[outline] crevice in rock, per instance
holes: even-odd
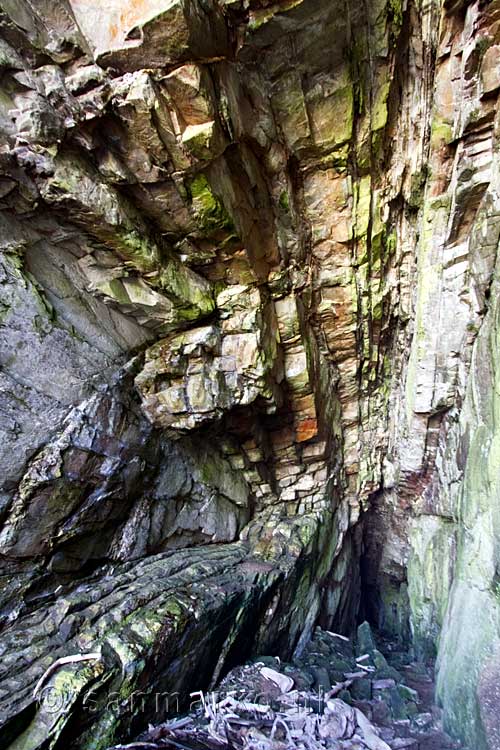
[[[363,530],[363,543],[360,558],[360,604],[357,614],[358,623],[368,621],[376,631],[402,649],[408,649],[411,644],[410,617],[411,613],[406,576],[406,569],[403,562],[399,565],[387,559],[387,545],[391,535],[391,525],[388,517],[392,512],[390,507],[384,507],[383,492],[371,496],[369,509],[363,517],[361,522]]]

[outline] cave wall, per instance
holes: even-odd
[[[493,748],[498,737],[494,680],[498,635],[498,595],[495,570],[497,533],[494,527],[498,494],[491,467],[495,464],[496,344],[497,271],[499,234],[497,141],[498,133],[498,8],[495,3],[446,4],[442,10],[436,54],[426,174],[422,185],[416,262],[417,268],[414,330],[400,390],[395,392],[393,428],[386,460],[389,469],[384,488],[374,499],[365,531],[368,566],[373,562],[367,578],[375,601],[375,619],[383,629],[411,642],[420,657],[437,657],[438,697],[444,708],[447,728],[468,743]]]
[[[435,63],[426,172],[420,184],[414,331],[399,390],[394,390],[392,423],[383,488],[374,496],[365,527],[365,587],[374,621],[391,634],[411,643],[419,656],[437,657],[438,697],[445,710],[445,722],[450,731],[471,744],[494,748],[497,738],[495,673],[498,633],[498,597],[495,569],[497,535],[493,525],[497,500],[496,480],[491,477],[496,429],[493,413],[497,399],[493,382],[496,370],[495,324],[498,233],[498,168],[496,159],[498,70],[497,58],[498,10],[495,4],[448,4],[442,9]]]
[[[5,223],[4,261],[11,264],[2,284],[2,363],[10,388],[3,396],[12,416],[3,445],[2,558],[2,735],[12,747],[72,746],[103,747],[163,718],[164,704],[141,712],[130,700],[137,690],[179,692],[182,701],[252,653],[271,650],[285,655],[303,648],[317,619],[345,631],[353,622],[359,598],[359,498],[361,484],[356,437],[361,425],[357,357],[369,335],[369,162],[373,144],[386,123],[388,91],[383,85],[400,28],[382,3],[369,14],[359,7],[339,16],[337,4],[245,9],[238,4],[172,3],[115,4],[104,15],[101,3],[2,3],[2,212]],[[60,667],[47,683],[61,701],[57,708],[33,692],[37,681],[57,658],[88,651],[102,655],[88,664]],[[372,128],[370,90],[372,43],[380,53],[380,92]],[[354,140],[358,140],[363,166],[353,198],[350,174]],[[358,280],[350,259],[357,256],[364,269]],[[353,27],[362,30],[352,56]],[[356,99],[351,80],[364,82]]]
[[[438,696],[447,710],[447,722],[458,727],[469,742],[478,742],[485,747],[493,747],[498,738],[497,702],[498,698],[499,610],[500,604],[498,582],[498,466],[498,402],[499,354],[498,265],[497,260],[491,286],[491,303],[474,347],[470,376],[458,425],[458,450],[451,460],[453,469],[457,466],[462,479],[452,507],[453,521],[435,532],[440,544],[430,537],[425,553],[435,566],[440,553],[445,556],[445,564],[452,566],[453,573],[447,581],[448,588],[436,583],[432,573],[428,573],[426,582],[440,608],[442,620],[438,656]],[[416,549],[418,553],[423,546],[417,532]],[[436,554],[438,543],[441,552]]]
[[[135,713],[127,699],[136,689],[189,691],[202,688],[252,652],[301,650],[315,623],[349,633],[361,606],[375,624],[424,655],[438,655],[438,691],[451,732],[487,744],[492,722],[486,698],[497,628],[495,497],[496,260],[499,235],[496,137],[499,76],[499,2],[309,0],[293,3],[144,0],[30,2],[0,0],[0,191],[2,264],[0,312],[2,389],[0,530],[1,726],[13,748],[52,746],[104,747],[163,715]],[[60,668],[50,684],[66,697],[57,713],[33,695],[33,686],[55,658],[83,651],[101,651],[100,661]],[[486,625],[469,634],[479,599]]]

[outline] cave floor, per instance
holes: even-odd
[[[229,672],[218,687],[207,693],[200,693],[197,705],[191,712],[149,729],[129,745],[115,745],[111,750],[143,748],[164,748],[190,750],[458,750],[463,747],[442,730],[442,710],[435,705],[432,666],[412,661],[410,655],[384,639],[375,639],[368,624],[359,627],[357,640],[318,629],[309,644],[288,663],[272,656],[261,656]]]

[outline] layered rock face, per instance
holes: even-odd
[[[438,688],[451,732],[487,747],[499,733],[492,690],[500,652],[497,579],[498,431],[498,209],[497,98],[500,87],[500,3],[320,0],[280,3],[201,0],[59,0],[52,2],[1,0],[0,5],[0,124],[2,441],[0,510],[1,722],[9,748],[106,747],[164,716],[154,702],[140,712],[130,699],[137,690],[178,692],[182,698],[214,681],[253,652],[300,653],[316,623],[348,633],[360,610],[383,630],[431,656],[438,643]],[[47,681],[59,703],[42,700],[33,688],[55,659],[91,652],[100,658],[61,666]]]

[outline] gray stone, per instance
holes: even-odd
[[[365,622],[358,626],[357,633],[357,654],[362,655],[366,653],[370,653],[377,649],[369,623],[365,621]]]

